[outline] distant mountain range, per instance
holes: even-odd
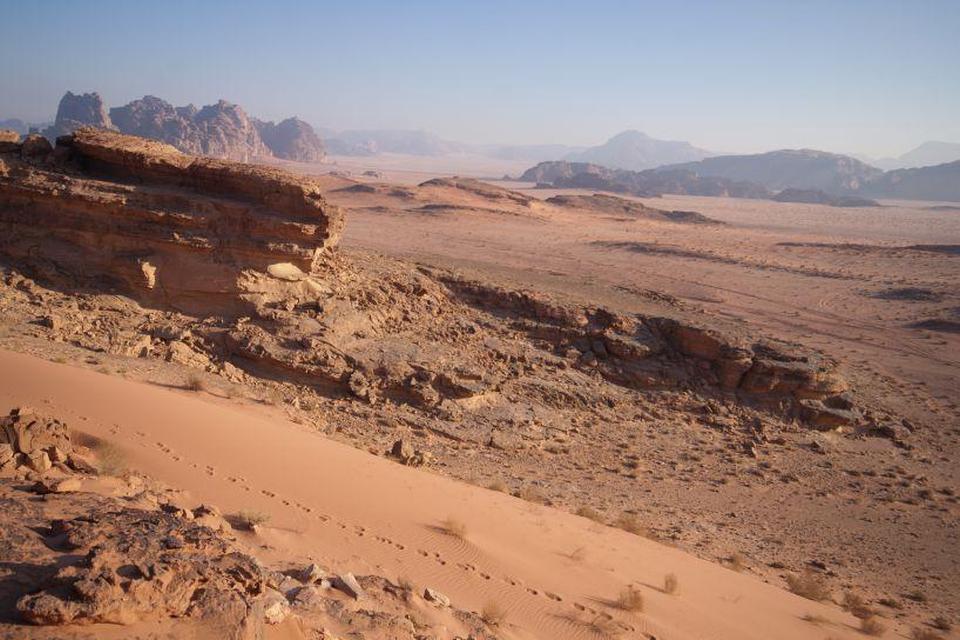
[[[146,96],[122,106],[109,109],[97,92],[77,94],[68,91],[60,100],[55,121],[40,132],[52,140],[83,126],[93,126],[162,141],[188,153],[246,161],[268,156],[306,162],[319,161],[324,155],[322,141],[309,124],[296,118],[289,118],[276,124],[249,117],[242,107],[223,100],[201,108],[191,105],[176,107],[156,96]],[[25,123],[18,121],[5,121],[0,128],[11,128],[24,135]]]
[[[753,198],[768,198],[794,202],[816,202],[838,206],[870,206],[872,197],[906,199],[960,201],[960,161],[933,166],[884,172],[851,157],[811,150],[783,150],[761,154],[711,157],[700,161],[660,167],[639,172],[608,168],[594,164],[563,161],[544,162],[526,171],[519,179],[556,187],[596,189],[645,196],[665,194],[714,195]]]
[[[716,154],[695,147],[687,142],[658,140],[638,131],[631,130],[620,133],[601,145],[565,155],[564,160],[597,164],[616,169],[639,171],[665,165],[696,161]]]
[[[960,160],[960,143],[953,143],[937,141],[927,141],[914,149],[895,158],[885,158],[873,160],[866,158],[861,158],[872,165],[887,170],[922,167],[949,163]]]
[[[858,191],[862,185],[879,176],[884,172],[852,157],[808,149],[796,150],[781,150],[749,155],[724,155],[658,169],[663,170],[689,169],[699,175],[725,178],[730,180],[753,182],[773,191],[778,191],[788,188],[822,190],[828,193],[843,194]]]

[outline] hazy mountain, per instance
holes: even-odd
[[[886,158],[877,160],[871,163],[885,170],[892,170],[904,168],[925,167],[953,162],[960,159],[960,143],[953,143],[938,141],[927,141],[914,149],[895,158]]]
[[[612,168],[638,171],[666,165],[700,160],[716,154],[694,147],[687,142],[658,140],[638,131],[625,131],[611,138],[604,144],[566,155],[562,158],[569,161],[594,163]]]
[[[392,153],[423,156],[440,156],[464,151],[468,145],[444,140],[435,134],[421,130],[347,130],[338,132],[326,132],[324,143],[331,154],[340,155],[367,156],[382,153]]]
[[[865,194],[875,197],[901,199],[960,201],[960,160],[953,162],[932,166],[896,170],[887,172],[868,183],[863,190]]]
[[[158,97],[146,96],[119,107],[108,109],[100,95],[96,93],[75,94],[68,91],[61,99],[54,124],[42,132],[51,139],[83,126],[92,126],[163,141],[187,153],[249,161],[259,157],[273,156],[302,161],[315,161],[323,158],[323,146],[310,124],[292,117],[276,124],[250,118],[241,106],[222,100],[198,109],[193,104],[178,108]]]
[[[683,168],[646,170],[641,172],[604,167],[596,164],[561,161],[541,162],[525,172],[519,179],[549,185],[559,188],[580,188],[600,190],[642,196],[657,196],[665,193],[710,196],[724,196],[750,198],[767,198],[773,194],[765,188],[757,184],[718,177],[702,176],[692,170]]]
[[[52,125],[52,122],[25,122],[19,118],[11,118],[7,120],[0,120],[0,129],[9,129],[18,133],[23,136],[27,135],[33,129],[39,131]]]
[[[732,155],[718,156],[695,162],[663,167],[659,170],[689,169],[700,175],[724,178],[731,180],[753,182],[773,191],[778,191],[789,188],[822,190],[832,194],[856,192],[865,183],[880,176],[882,171],[852,157],[813,150],[782,150],[750,155]]]

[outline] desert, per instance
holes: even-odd
[[[432,6],[195,7],[189,22],[139,6],[9,7],[20,31],[0,25],[0,52],[18,63],[0,74],[0,163],[0,639],[462,640],[950,640],[960,622],[960,167],[959,133],[940,108],[960,96],[950,80],[937,84],[940,102],[917,90],[879,107],[867,100],[881,74],[933,87],[890,55],[934,61],[913,34],[883,47],[851,37],[853,27],[901,24],[859,2],[833,9],[837,30],[821,34],[846,60],[842,69],[818,53],[800,57],[812,8],[613,7],[544,13],[522,3],[492,17],[472,7]],[[960,16],[947,4],[899,9],[939,48],[956,47],[944,28]],[[54,36],[44,61],[24,56],[24,38],[41,26]],[[682,52],[672,48],[681,14],[691,34]],[[98,41],[71,48],[93,25]],[[719,38],[720,24],[743,41]]]

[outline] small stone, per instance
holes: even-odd
[[[311,584],[317,582],[326,576],[325,570],[317,564],[313,563],[297,572],[295,577],[301,582],[305,584]]]
[[[364,594],[363,590],[352,573],[346,573],[338,576],[334,583],[334,587],[347,594],[355,599],[360,599]]]
[[[424,599],[440,607],[449,607],[451,603],[450,599],[445,595],[428,587],[424,591],[423,595]]]
[[[269,625],[276,625],[282,623],[288,616],[290,612],[290,605],[285,596],[277,591],[273,590],[269,590],[263,597],[263,603],[264,621]]]

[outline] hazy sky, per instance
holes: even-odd
[[[64,90],[99,92],[112,107],[149,93],[178,104],[207,104],[221,97],[242,105],[254,116],[276,119],[295,114],[322,128],[424,128],[456,141],[485,142],[595,144],[624,129],[639,129],[655,137],[684,140],[718,151],[752,151],[789,147],[809,147],[882,156],[901,153],[928,139],[960,142],[960,0],[689,2],[617,2],[606,0],[523,2],[475,1],[424,2],[341,0],[330,2],[96,1],[0,0],[0,118],[50,119]]]

